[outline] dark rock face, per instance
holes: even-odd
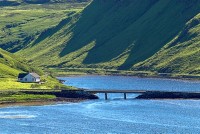
[[[93,99],[98,99],[98,96],[94,95],[95,94],[90,94],[90,93],[80,90],[74,91],[76,90],[62,90],[58,95],[57,97],[61,97],[72,98],[78,98]]]
[[[148,91],[150,92],[146,92],[142,94],[135,98],[138,99],[200,99],[200,93],[196,93],[180,92],[170,92],[154,91]]]
[[[45,92],[39,91],[21,91],[22,93],[31,94],[36,94],[45,95],[43,94],[55,95],[57,97],[69,98],[73,98],[88,99],[98,99],[99,97],[93,94],[91,94],[87,92],[86,92],[83,90],[63,90],[61,91],[49,91],[51,92],[47,91],[43,91]]]
[[[4,58],[5,57],[1,54],[0,53],[0,58]]]

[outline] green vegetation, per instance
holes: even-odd
[[[27,47],[17,52],[17,55],[25,57],[30,63],[49,68],[81,68],[100,69],[146,71],[162,73],[192,74],[199,75],[199,50],[194,48],[198,47],[198,14],[200,11],[200,2],[195,0],[189,2],[185,0],[181,2],[177,0],[156,0],[134,1],[130,0],[122,1],[108,0],[110,1],[95,0],[81,12],[79,11],[67,17],[64,17],[57,25],[42,32],[35,40],[31,41]],[[181,38],[185,38],[182,42],[174,41],[180,34]],[[190,23],[194,18],[196,26],[189,27]],[[173,55],[174,62],[172,62],[169,52],[174,54]],[[190,31],[194,33],[191,37],[186,31]],[[172,41],[174,45],[169,45]],[[169,50],[167,45],[171,46]],[[188,63],[189,59],[193,61]],[[188,66],[191,64],[195,66]],[[29,55],[33,55],[30,58]],[[170,70],[169,68],[175,68]],[[178,55],[180,59],[177,58]]]
[[[26,5],[14,7],[4,7],[0,9],[0,21],[1,19],[0,26],[0,47],[7,50],[11,52],[15,52],[27,47],[27,45],[37,38],[43,31],[48,31],[48,29],[55,27],[58,23],[64,19],[65,19],[77,12],[82,8],[77,5],[77,8],[73,8],[66,4],[58,5],[51,5],[43,7],[42,5]],[[59,10],[56,9],[59,8]]]
[[[59,83],[60,82],[56,79],[45,73],[41,70],[37,68],[34,67],[36,66],[27,65],[29,64],[25,62],[27,61],[22,61],[22,59],[17,57],[12,54],[1,49],[0,50],[0,90],[5,90],[10,89],[14,90],[15,89],[35,89],[33,88],[40,89],[54,89],[56,86],[56,88],[69,89],[73,89],[70,87],[64,86],[63,84]],[[41,78],[44,83],[40,84],[36,83],[23,83],[17,82],[17,77],[20,72],[35,72],[41,75]]]
[[[42,75],[42,71],[33,67],[27,65],[27,63],[20,58],[12,54],[1,49],[0,50],[0,78],[17,77],[17,75],[21,72],[30,72],[28,71],[36,72],[41,75]]]
[[[0,25],[1,30],[0,47],[11,52],[16,52],[15,55],[22,57],[28,60],[29,64],[36,65],[46,69],[50,68],[54,72],[59,72],[60,75],[64,75],[63,71],[69,68],[74,72],[67,71],[67,74],[76,74],[81,72],[81,74],[90,73],[108,74],[118,72],[123,74],[134,73],[138,71],[154,75],[161,73],[169,73],[176,76],[183,75],[192,75],[199,76],[200,72],[199,43],[200,5],[200,1],[193,0],[189,1],[185,0],[181,1],[177,0],[146,0],[142,1],[130,0],[93,0],[84,10],[84,7],[90,2],[86,1],[63,1],[48,0],[41,4],[33,4],[39,1],[18,0],[19,6],[9,6],[1,8]],[[127,72],[122,70],[128,70]]]
[[[46,74],[42,71],[33,67],[29,66],[25,61],[23,61],[12,54],[1,49],[0,50],[0,92],[0,103],[17,102],[22,102],[35,101],[39,100],[41,101],[54,99],[57,97],[54,95],[43,94],[41,95],[33,94],[29,94],[18,92],[21,90],[26,90],[31,91],[35,90],[38,91],[42,91],[51,89],[55,90],[62,89],[74,89],[74,88],[66,86],[62,84],[56,79]],[[44,82],[40,84],[38,83],[22,83],[17,81],[17,75],[22,72],[30,72],[28,71],[32,71],[36,72],[42,76],[41,79]]]
[[[167,44],[158,52],[153,56],[145,61],[135,65],[136,68],[140,69],[142,68],[146,70],[150,70],[155,71],[155,70],[162,73],[172,73],[170,72],[177,73],[188,74],[193,75],[200,76],[200,14],[198,14],[189,21],[188,21],[184,27],[177,35],[174,39]]]
[[[56,98],[56,96],[52,95],[42,95],[28,94],[17,92],[11,91],[7,91],[9,92],[0,92],[0,103],[4,103],[13,102],[11,103],[19,102],[23,102],[38,101],[51,100]]]
[[[75,89],[75,88],[68,86],[66,86],[61,83],[56,79],[49,76],[48,78],[43,79],[45,82],[41,84],[35,83],[22,83],[17,81],[17,78],[0,78],[0,90],[4,91],[9,90],[13,90],[26,89],[30,90],[37,89],[43,90],[50,89]]]
[[[30,89],[32,84],[30,83],[23,83],[17,82],[17,79],[11,78],[0,78],[0,83],[1,87],[0,85],[0,90],[7,90],[22,89]]]
[[[66,19],[70,16],[80,11],[88,3],[79,3],[75,2],[71,3],[64,1],[57,2],[56,4],[50,4],[56,1],[50,1],[44,4],[38,5],[36,0],[13,0],[11,1],[0,1],[0,7],[1,5],[0,14],[0,47],[7,50],[11,52],[15,52],[35,44],[37,43],[39,35],[44,32],[49,32],[49,29],[57,30],[63,28],[56,25],[61,21]],[[52,89],[57,91],[61,89],[74,89],[76,88],[66,86],[61,83],[48,72],[43,72],[41,68],[36,65],[31,65],[23,58],[10,53],[4,50],[0,49],[0,91],[1,89],[0,98],[1,96],[0,103],[15,102],[41,101],[54,99],[57,97],[54,95],[42,94],[40,95],[20,92],[21,90],[34,91],[44,91]],[[17,75],[22,72],[34,72],[38,73],[41,77],[42,83],[21,83],[17,81]],[[36,39],[36,42],[30,45],[29,43]],[[59,2],[64,2],[64,4]],[[59,8],[59,10],[56,9]]]
[[[49,68],[51,69],[48,69],[52,71],[53,75],[60,76],[81,75],[85,75],[89,74],[94,75],[94,74],[99,75],[117,75],[132,76],[145,77],[152,76],[150,77],[154,76],[158,76],[159,75],[155,72],[149,71],[132,71],[124,70],[108,69],[102,69],[98,68],[94,69],[88,68]]]
[[[23,89],[27,90],[62,89],[74,89],[71,87],[64,86],[60,82],[52,77],[58,75],[91,74],[104,74],[108,75],[112,74],[146,76],[181,77],[200,78],[200,1],[196,0],[145,0],[141,1],[137,0],[92,0],[54,0],[5,0],[0,2],[0,49],[0,79],[0,90],[7,91],[0,94],[1,97],[0,102],[10,100],[14,102],[40,99],[52,99],[56,96],[46,95],[41,95],[25,94],[17,91]],[[30,72],[28,71],[36,72],[42,76],[43,84],[31,83],[20,83],[15,79],[20,72]],[[8,88],[12,93],[7,93]],[[11,52],[16,54],[8,53]]]

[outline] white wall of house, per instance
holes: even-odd
[[[40,82],[40,78],[36,78],[34,77],[30,74],[27,75],[23,78],[19,79],[19,81],[24,82]]]
[[[40,82],[40,78],[35,78],[35,82]]]

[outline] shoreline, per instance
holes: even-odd
[[[96,68],[97,69],[90,68],[49,68],[53,73],[54,76],[57,77],[77,76],[92,75],[96,75],[105,76],[103,75],[112,76],[133,76],[143,78],[156,78],[173,79],[187,80],[194,81],[200,81],[200,74],[190,74],[172,73],[161,73],[154,71],[149,71],[125,70],[106,69],[102,69]]]
[[[188,78],[190,77],[186,78],[174,76],[175,77],[171,76],[173,77],[168,77],[158,76],[160,75],[156,76],[152,75],[153,76],[144,76],[132,75],[116,74],[71,74],[69,75],[57,75],[56,78],[66,77],[70,77],[83,76],[120,76],[129,77],[144,78],[148,78],[152,79],[150,78],[154,79],[152,78],[159,79],[165,79],[174,80],[189,81],[200,82],[200,75],[199,78]]]
[[[76,103],[87,100],[98,99],[98,98],[96,95],[88,93],[82,90],[70,90],[52,91],[48,91],[42,90],[44,91],[30,90],[23,90],[25,91],[20,90],[22,91],[7,91],[1,92],[1,97],[2,97],[0,101],[0,107],[5,107],[23,105],[42,105],[47,104],[66,103]]]
[[[42,106],[49,105],[66,104],[78,103],[91,100],[93,99],[79,98],[71,98],[61,97],[57,97],[54,99],[41,99],[35,100],[23,101],[23,100],[18,102],[10,101],[4,101],[0,102],[0,109],[3,108],[15,107],[26,106]],[[177,100],[189,100],[200,101],[200,93],[196,93],[178,92],[167,92],[153,91],[149,91],[151,92],[146,92],[134,98],[130,99],[131,100],[156,100],[160,101]],[[127,100],[129,100],[128,98]],[[124,99],[123,101],[125,101]]]
[[[1,101],[0,104],[0,108],[4,107],[17,106],[35,106],[50,105],[62,103],[77,103],[88,100],[92,99],[98,99],[94,97],[96,96],[95,95],[87,94],[83,91],[80,89],[76,90],[64,90],[61,92],[50,92],[34,91],[28,90],[30,91],[20,91],[23,93],[37,95],[37,94],[42,95],[54,95],[57,97],[53,99],[44,99],[22,100],[18,102],[16,101]],[[68,75],[57,75],[59,76],[55,78],[59,79],[61,77],[67,77],[86,76],[118,76],[143,78],[162,79],[177,80],[195,82],[200,82],[200,79],[192,79],[176,77],[169,77],[153,76],[147,75],[149,76],[132,75],[118,74],[97,74],[93,73],[95,74],[84,74],[78,75],[80,74]],[[180,99],[184,100],[189,98],[184,98],[177,97],[179,98],[174,97],[170,98],[162,96],[159,92],[159,96],[156,92],[156,97],[151,94],[144,94],[136,99],[155,100],[171,100]],[[191,98],[189,99],[195,100],[199,100],[199,96],[198,98]]]
[[[89,99],[77,98],[68,98],[58,97],[58,98],[46,100],[33,100],[21,102],[9,102],[11,101],[0,102],[0,108],[14,107],[17,106],[39,106],[50,105],[61,104],[76,103],[82,102],[87,100]]]
[[[24,102],[0,102],[0,109],[3,108],[15,107],[28,106],[42,106],[49,105],[66,104],[79,103],[81,102],[88,101],[88,99],[74,98],[60,98],[62,97],[51,100],[36,100]],[[160,101],[177,100],[189,100],[200,101],[200,98],[161,98],[157,97],[153,98],[145,96],[145,97],[138,98],[138,97],[131,99],[126,99],[129,100],[151,100]],[[125,100],[124,100],[122,101],[127,101]]]

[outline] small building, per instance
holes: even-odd
[[[38,74],[34,73],[20,73],[18,76],[18,81],[21,82],[28,82],[33,83],[42,81],[40,79],[40,76]]]

